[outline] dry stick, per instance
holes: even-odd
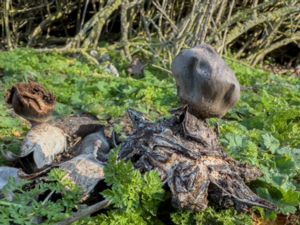
[[[12,34],[14,34],[14,43],[11,44],[16,45],[17,45],[18,41],[19,41],[20,33],[19,31],[18,33],[17,22],[16,24],[15,19],[9,11],[10,18],[10,22],[12,31]],[[10,8],[12,11],[14,6],[11,1]],[[17,44],[14,44],[15,43]]]
[[[77,0],[78,8],[76,19],[76,32],[77,34],[80,30],[81,20],[81,14],[82,10],[81,7],[82,9],[81,4],[81,0]]]
[[[204,23],[202,27],[202,32],[201,30],[200,36],[198,40],[198,43],[196,44],[202,44],[205,40],[207,32],[208,27],[212,16],[213,10],[215,6],[215,0],[207,0],[208,2],[207,10],[206,11],[205,15],[205,19]]]
[[[11,50],[13,48],[11,38],[9,24],[9,12],[10,0],[6,0],[3,4],[4,4],[4,22],[6,37],[8,49]]]
[[[149,18],[149,20],[150,22],[157,31],[160,43],[161,42],[166,42],[166,39],[163,35],[159,26],[155,23],[153,19]]]
[[[239,24],[236,26],[229,32],[224,45],[225,46],[229,44],[235,40],[243,34],[252,28],[260,24],[264,23],[268,21],[271,21],[277,18],[282,18],[292,13],[299,12],[300,12],[300,7],[290,6],[286,6],[288,7],[283,7],[277,10],[273,11],[269,11],[265,13],[258,15],[257,19],[255,20],[249,20],[244,23]]]
[[[161,13],[159,16],[158,23],[158,25],[161,29],[162,27],[162,20],[163,16]],[[165,5],[165,0],[163,0],[163,4],[162,2],[163,8]],[[156,1],[155,0],[151,1],[154,6],[154,1]]]
[[[177,12],[178,15],[176,23],[177,22],[178,23],[182,17],[183,11],[185,5],[185,1],[181,1],[181,4],[179,10],[176,10],[176,13],[174,9],[174,16],[176,19],[175,15]]]
[[[221,17],[223,16],[224,10],[226,7],[227,1],[229,0],[222,0],[222,2],[217,15],[215,22],[217,24],[221,23],[220,22]]]
[[[102,30],[103,24],[99,22],[96,25],[96,29],[95,27],[89,36],[89,41],[93,41],[92,40],[90,40],[92,37],[94,39],[93,42],[93,48],[97,48],[99,40]],[[86,42],[84,42],[84,45],[86,45]],[[100,8],[99,9],[100,11]]]
[[[79,220],[96,212],[102,209],[109,207],[111,204],[112,203],[108,200],[104,200],[102,201],[97,203],[93,205],[88,207],[88,208],[83,209],[74,214],[72,217],[58,223],[55,225],[68,225],[73,223],[74,222]]]
[[[176,44],[173,50],[174,50],[173,55],[177,55],[181,50],[184,45],[187,38],[188,33],[193,25],[196,18],[196,7],[200,5],[200,1],[194,1],[194,3],[192,7],[191,13],[187,15],[179,26],[178,30],[180,31],[177,35],[175,42]]]
[[[0,21],[1,33],[1,37],[4,37],[5,36],[4,25],[4,15],[3,17],[0,13]]]
[[[258,0],[254,0],[253,3],[253,4],[252,8],[256,8],[258,3]],[[254,9],[254,14],[253,15],[256,20],[257,17],[257,11],[258,10]]]
[[[44,30],[49,27],[49,25],[63,17],[63,15],[68,14],[70,14],[76,7],[74,2],[70,2],[62,8],[61,11],[58,11],[54,14],[48,17],[39,24],[34,30],[30,36],[28,43],[28,46],[32,45],[35,40],[42,34],[43,30]]]
[[[121,42],[123,46],[125,55],[129,60],[130,62],[132,59],[129,48],[128,41],[128,32],[129,24],[127,19],[128,15],[128,4],[129,4],[128,0],[123,0],[122,4],[121,5],[121,38]]]
[[[255,8],[251,9],[245,9],[239,10],[234,14],[231,16],[230,20],[227,20],[222,23],[218,29],[213,32],[208,40],[209,43],[214,39],[215,35],[216,35],[227,29],[231,26],[237,23],[245,22],[245,21],[249,20],[249,15],[250,17],[253,13],[253,10],[262,10],[277,2],[279,0],[273,0],[265,2],[264,2],[260,4]],[[218,43],[218,46],[221,46],[221,43]]]
[[[177,34],[178,30],[177,27],[174,22],[167,14],[163,8],[159,4],[154,1],[151,3],[157,8],[161,15],[165,17],[165,18],[170,24],[173,30],[173,32],[176,32]]]
[[[223,51],[225,47],[225,42],[228,29],[228,27],[227,27],[224,32],[223,37],[222,43],[220,47],[217,50],[222,56],[223,52]],[[229,22],[231,18],[231,13],[232,15],[233,8],[235,4],[235,0],[232,0],[229,11],[227,19],[227,22]]]
[[[275,27],[272,27],[271,30],[270,34],[266,35],[265,40],[262,40],[261,44],[254,49],[253,52],[255,52],[248,57],[247,56],[247,61],[252,62],[258,56],[259,52],[266,48],[266,46],[270,46],[270,45],[274,40],[277,36],[275,35],[278,34],[278,31],[282,24],[283,20],[279,19],[278,19],[276,24],[276,21],[274,21],[275,25]],[[254,40],[250,39],[248,40],[254,42],[252,41]],[[256,51],[256,55],[255,53]]]
[[[194,39],[192,43],[190,44],[193,45],[197,45],[199,36],[200,36],[200,31],[203,25],[202,20],[203,22],[204,16],[205,16],[204,11],[206,11],[208,7],[208,4],[204,4],[206,5],[202,7],[200,7],[201,4],[199,3],[199,12],[197,16],[197,19],[195,21],[195,25],[196,27],[194,33],[193,39]]]
[[[143,8],[144,7],[141,7],[140,12],[142,19],[143,25],[148,37],[148,38],[151,43],[151,34],[149,28],[149,24],[146,20],[145,16],[145,12]]]
[[[72,41],[67,44],[65,48],[71,48],[75,46],[79,47],[82,41],[85,40],[82,47],[90,47],[91,43],[94,41],[93,38],[97,32],[101,32],[102,28],[106,21],[113,12],[120,6],[122,1],[120,0],[116,0],[114,1],[110,1],[110,3],[105,6],[105,7],[95,14],[93,16],[83,27],[78,34],[74,37]],[[89,36],[88,34],[89,30],[90,32]],[[98,26],[95,28],[96,24]]]
[[[246,48],[247,48],[252,44],[253,40],[254,39],[249,38],[246,42],[245,44],[244,42],[242,46],[236,54],[235,53],[235,58],[238,58],[236,59],[240,58],[240,57]],[[253,34],[257,36],[257,33]]]
[[[86,3],[85,4],[83,13],[80,25],[80,29],[78,30],[81,30],[82,29],[86,14],[87,10],[87,7],[89,3],[89,0],[86,0]]]
[[[213,31],[218,29],[221,24],[221,18],[222,18],[224,13],[226,9],[227,1],[229,0],[221,0],[221,3],[219,3],[219,8],[215,7],[216,12],[217,16],[216,14],[215,19],[212,15],[211,22],[213,25],[210,30]],[[222,39],[222,35],[221,33],[217,33],[217,34],[212,37],[214,38],[209,38],[209,42],[207,39],[206,42],[211,44],[212,43],[218,42]]]
[[[274,43],[267,48],[262,50],[257,54],[255,58],[251,63],[252,66],[256,65],[259,61],[263,60],[266,55],[271,52],[281,47],[289,44],[290,43],[300,41],[300,31],[298,32],[293,34],[289,37],[283,39]]]
[[[56,0],[52,0],[52,1],[46,4],[42,4],[31,8],[17,9],[19,10],[14,9],[10,9],[9,12],[10,15],[13,16],[15,15],[13,14],[18,14],[25,13],[42,8],[48,5],[49,3],[49,5],[53,4]],[[0,10],[0,13],[4,12],[4,10]]]

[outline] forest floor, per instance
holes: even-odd
[[[258,208],[254,209],[251,214],[238,214],[232,211],[217,211],[211,208],[205,213],[195,215],[188,212],[174,213],[172,219],[174,224],[190,224],[190,220],[203,224],[212,224],[208,221],[215,221],[213,224],[237,224],[238,219],[244,224],[250,224],[254,222],[258,224],[297,224],[300,219],[299,211],[300,199],[300,79],[292,76],[280,76],[258,69],[254,69],[244,64],[228,59],[228,63],[235,72],[242,86],[242,92],[241,99],[238,104],[224,119],[210,119],[210,124],[218,124],[221,132],[220,141],[230,155],[239,160],[260,168],[264,175],[258,180],[250,184],[253,191],[262,197],[276,204],[279,212],[267,212]],[[49,90],[56,95],[58,101],[54,117],[61,117],[82,112],[87,112],[93,114],[105,125],[112,125],[116,131],[125,138],[126,123],[122,122],[128,108],[134,108],[144,113],[153,120],[170,115],[169,111],[179,105],[176,95],[176,89],[174,79],[168,73],[151,66],[146,66],[143,78],[136,78],[128,75],[128,63],[122,55],[110,55],[121,76],[117,77],[108,72],[106,64],[95,65],[79,54],[73,54],[47,53],[29,49],[19,49],[9,52],[0,52],[0,150],[18,152],[23,139],[29,129],[29,124],[12,113],[5,103],[5,92],[17,82],[34,80],[42,84]],[[6,161],[0,157],[0,165],[9,165]]]

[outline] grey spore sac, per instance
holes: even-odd
[[[216,52],[210,45],[202,44],[193,48],[184,50],[177,55],[172,65],[172,72],[176,80],[178,95],[183,104],[187,104],[191,113],[200,119],[215,117],[223,117],[238,101],[240,97],[240,85],[234,73],[220,56]]]

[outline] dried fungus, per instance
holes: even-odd
[[[14,111],[19,115],[31,122],[40,123],[49,120],[50,116],[54,109],[56,101],[54,95],[45,90],[45,88],[39,84],[35,82],[28,83],[20,83],[12,87],[9,91],[6,96],[6,102],[13,107]]]
[[[67,177],[75,183],[81,188],[86,198],[89,194],[95,187],[99,181],[104,179],[104,165],[99,162],[94,156],[93,154],[82,154],[77,156],[72,159],[65,162],[60,165],[60,168],[64,170],[67,174]]]
[[[55,158],[55,156],[63,152],[66,148],[66,136],[62,130],[47,123],[43,123],[37,125],[32,128],[26,136],[21,148],[20,157],[25,157],[32,153],[34,162],[37,168],[40,169],[48,165],[51,165]]]
[[[152,123],[145,119],[142,114],[133,110],[129,110],[129,114],[136,130],[125,142],[121,148],[120,157],[133,161],[136,168],[144,172],[155,169],[159,171],[163,181],[167,183],[172,193],[172,202],[175,207],[197,211],[203,210],[207,207],[209,199],[213,199],[213,202],[224,208],[234,207],[238,210],[246,210],[253,206],[258,206],[269,209],[275,209],[274,205],[256,195],[245,183],[258,178],[261,174],[258,169],[242,164],[226,155],[223,149],[218,143],[216,133],[203,121],[190,114],[185,107],[176,111],[171,119],[162,120],[156,123]]]

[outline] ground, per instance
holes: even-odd
[[[267,212],[257,208],[253,210],[252,214],[238,214],[232,210],[216,212],[215,208],[210,208],[205,213],[195,214],[188,212],[176,212],[172,214],[173,221],[177,224],[191,224],[198,222],[209,224],[213,221],[217,221],[221,224],[236,224],[233,219],[244,221],[251,225],[251,221],[275,220],[277,213],[279,216],[277,222],[288,220],[293,224],[297,224],[295,218],[299,215],[300,197],[300,138],[300,91],[300,79],[295,77],[284,77],[268,73],[248,66],[228,58],[227,62],[235,72],[242,86],[241,100],[235,108],[222,119],[210,119],[210,125],[219,125],[221,134],[220,141],[230,155],[238,160],[257,166],[265,175],[249,185],[260,196],[278,205],[278,212]],[[127,70],[127,60],[121,55],[112,55],[113,62],[117,67],[120,73],[120,77],[115,77],[104,70],[105,65],[95,65],[79,54],[66,54],[38,52],[30,49],[20,49],[9,52],[0,52],[0,151],[8,150],[18,152],[21,142],[29,128],[27,123],[12,113],[12,109],[8,109],[4,101],[6,90],[16,83],[22,81],[36,80],[57,96],[58,103],[54,117],[60,117],[84,111],[96,115],[103,124],[112,124],[116,131],[122,135],[122,130],[126,128],[126,124],[121,119],[126,113],[126,108],[131,107],[143,112],[150,118],[154,120],[169,115],[169,110],[180,105],[176,97],[176,90],[173,78],[165,72],[149,66],[145,70],[145,77],[137,79],[129,76]],[[8,164],[0,158],[0,165]],[[295,215],[288,218],[283,215]]]

